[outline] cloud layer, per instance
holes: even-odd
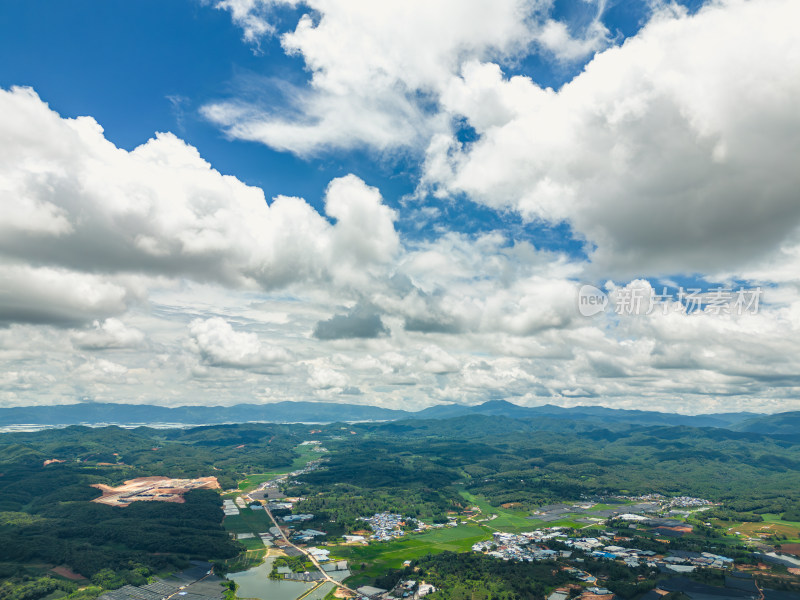
[[[415,198],[383,198],[380,190],[352,174],[330,180],[319,211],[297,196],[266,198],[262,190],[215,170],[194,147],[170,133],[160,133],[130,152],[113,145],[93,117],[62,118],[28,87],[0,91],[0,365],[0,405],[71,402],[80,399],[134,402],[225,404],[300,399],[363,402],[402,408],[503,398],[521,403],[594,404],[691,412],[798,409],[800,363],[800,210],[796,161],[800,136],[800,45],[792,28],[800,9],[790,0],[719,0],[691,14],[675,6],[660,7],[638,34],[617,45],[603,22],[604,3],[587,4],[582,27],[555,19],[550,3],[521,1],[440,3],[223,0],[207,4],[229,13],[248,44],[279,34],[284,50],[302,58],[310,78],[291,105],[275,108],[234,97],[204,106],[204,114],[230,134],[308,157],[335,149],[372,147],[386,160],[419,156],[422,175]],[[703,285],[764,285],[764,301],[757,314],[731,315],[675,310],[635,316],[605,312],[588,319],[578,311],[578,289],[589,280],[617,297],[634,289],[649,294],[688,283]],[[407,213],[437,212],[444,203],[513,212],[529,224],[567,224],[586,254],[549,251],[502,229],[465,234],[443,226],[423,239],[396,226]],[[557,91],[509,73],[531,54],[562,62],[593,54],[583,71]],[[309,14],[283,33],[272,20],[274,10],[289,5]]]
[[[566,61],[582,58],[607,45],[608,32],[599,20],[605,3],[600,2],[592,20],[573,33],[566,24],[548,17],[553,5],[547,0],[440,0],[434,3],[421,0],[348,1],[308,0],[304,2],[240,1],[219,2],[215,6],[229,10],[235,23],[243,28],[245,40],[253,41],[261,33],[274,32],[269,10],[279,5],[301,6],[309,12],[301,16],[294,29],[280,34],[285,53],[302,58],[311,77],[307,87],[288,90],[292,105],[281,109],[266,101],[236,98],[210,103],[203,108],[203,114],[235,138],[261,142],[274,148],[308,156],[327,150],[367,147],[385,151],[406,147],[424,146],[431,132],[447,128],[448,117],[438,110],[440,94],[466,61],[491,59],[511,63],[528,54],[533,46]]]
[[[568,223],[594,247],[591,258],[599,273],[622,275],[710,272],[740,268],[763,257],[797,232],[800,214],[796,191],[800,183],[796,160],[800,130],[800,116],[795,108],[800,92],[798,38],[785,24],[800,17],[800,6],[790,0],[729,0],[709,4],[692,16],[674,5],[661,10],[634,38],[595,56],[582,73],[558,91],[542,88],[526,77],[506,78],[496,64],[473,62],[465,66],[461,77],[453,81],[442,98],[446,109],[467,119],[481,137],[465,147],[446,134],[435,137],[428,149],[426,181],[442,195],[459,193],[494,208],[517,210],[525,219]]]
[[[120,314],[138,296],[145,279],[183,278],[235,287],[271,290],[307,282],[325,282],[335,287],[363,285],[391,261],[400,244],[393,225],[394,212],[383,205],[378,191],[352,175],[331,182],[325,201],[327,215],[321,215],[300,198],[280,196],[268,204],[262,191],[213,169],[196,150],[171,134],[160,134],[128,153],[105,140],[102,129],[92,118],[61,119],[29,87],[0,91],[0,135],[5,142],[0,149],[0,182],[7,219],[0,221],[0,252],[5,259],[0,270],[5,289],[16,293],[0,295],[0,317],[12,320],[68,322]]]

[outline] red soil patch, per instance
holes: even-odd
[[[679,525],[677,526],[670,526],[672,527],[663,526],[657,528],[661,530],[666,530],[684,533],[688,533],[692,532],[693,528],[691,525]]]
[[[788,544],[781,544],[780,552],[788,554],[792,554],[800,557],[800,543],[790,543]]]
[[[64,577],[71,580],[85,580],[86,578],[80,574],[76,573],[67,567],[61,566],[57,566],[49,570],[58,575]]]

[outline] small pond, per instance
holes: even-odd
[[[237,596],[241,598],[256,598],[262,600],[295,600],[315,585],[313,583],[277,580],[268,579],[275,558],[267,558],[263,563],[244,571],[227,574],[227,577],[238,584]]]

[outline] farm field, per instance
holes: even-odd
[[[228,572],[237,572],[246,570],[262,563],[268,551],[262,547],[261,549],[249,550],[233,558],[220,562]]]
[[[236,515],[226,516],[223,525],[229,531],[235,533],[256,533],[266,532],[274,525],[264,510],[256,511],[248,509],[240,509],[240,514]]]
[[[259,537],[252,538],[241,540],[239,540],[245,547],[248,550],[256,550],[264,548],[264,544]]]
[[[350,563],[352,575],[347,581],[348,585],[360,585],[380,575],[389,569],[400,568],[405,560],[410,560],[445,551],[462,552],[468,551],[474,543],[491,537],[491,532],[484,527],[469,524],[411,536],[405,539],[388,542],[371,543],[367,546],[341,546],[332,548],[332,556],[338,559],[345,559]],[[359,568],[364,564],[364,569]]]
[[[310,461],[320,457],[320,453],[313,450],[313,446],[304,445],[300,445],[295,448],[295,451],[299,453],[299,456],[293,460],[291,467],[279,472],[288,472],[302,468]]]
[[[781,519],[780,515],[776,514],[764,514],[763,516],[765,524],[773,526],[790,540],[794,542],[800,543],[800,522],[792,521],[786,521]]]
[[[527,518],[531,515],[526,511],[521,511],[494,507],[482,498],[462,490],[459,493],[464,499],[472,505],[480,508],[482,514],[475,518],[477,520],[489,517],[497,514],[497,518],[480,523],[493,530],[513,532],[529,531],[535,529],[543,523],[542,521]]]
[[[302,468],[312,460],[320,457],[320,454],[312,450],[310,446],[301,446],[295,447],[295,451],[299,453],[299,456],[295,458],[290,466],[282,469],[275,470],[271,472],[252,474],[246,477],[238,483],[238,489],[242,492],[247,492],[256,489],[259,485],[276,477]]]
[[[721,521],[715,521],[717,525],[723,527],[727,530],[729,535],[736,535],[737,531],[744,537],[755,538],[780,536],[781,541],[800,543],[800,523],[780,520],[780,515],[772,514],[763,514],[764,522],[752,522],[728,523]]]
[[[762,516],[765,522],[773,523],[794,528],[800,531],[800,522],[796,521],[786,521],[781,519],[780,515],[776,514],[763,514]]]
[[[238,483],[238,489],[242,492],[248,492],[254,490],[261,484],[272,479],[282,473],[276,472],[271,473],[266,473],[250,475]]]
[[[631,501],[620,501],[619,503],[611,504],[604,503],[600,503],[588,509],[589,512],[595,511],[599,511],[613,509],[617,509],[622,506],[635,504]]]

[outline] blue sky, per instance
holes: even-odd
[[[16,58],[4,61],[0,70],[3,86],[31,85],[63,116],[93,115],[104,127],[107,138],[121,148],[132,149],[147,140],[157,131],[174,131],[197,148],[220,170],[265,188],[268,194],[293,193],[319,197],[338,165],[318,166],[259,145],[230,142],[197,115],[197,107],[249,75],[304,78],[302,61],[284,56],[275,38],[262,43],[263,55],[254,54],[252,46],[242,43],[240,30],[233,25],[225,12],[207,8],[192,0],[99,3],[91,0],[70,3],[44,2],[9,2],[4,9],[1,45],[3,55]]]
[[[0,64],[0,86],[25,85],[33,87],[51,107],[65,117],[91,115],[104,127],[106,139],[130,151],[160,131],[172,131],[195,147],[217,169],[263,189],[268,198],[281,194],[300,196],[319,208],[329,180],[352,172],[381,190],[388,204],[397,207],[403,197],[414,193],[420,174],[420,152],[382,157],[370,149],[321,153],[313,158],[302,158],[258,144],[228,138],[198,113],[200,105],[255,86],[263,102],[281,101],[278,93],[269,94],[270,80],[289,81],[301,87],[309,78],[302,58],[284,53],[277,35],[263,37],[257,44],[243,43],[241,30],[232,23],[228,13],[193,0],[125,2],[79,1],[67,4],[48,1],[9,2],[3,16],[0,45],[3,55],[16,57]],[[523,223],[516,214],[484,209],[462,198],[442,206],[447,227],[467,233],[508,229],[514,235],[542,247],[582,254],[582,242],[573,238],[568,224]],[[530,76],[540,85],[558,88],[580,71],[591,56],[565,62],[535,53],[509,62],[507,74]],[[651,12],[646,2],[633,1],[607,7],[604,22],[617,40],[636,33]],[[595,13],[595,6],[582,0],[554,3],[551,15],[581,28]],[[291,26],[303,10],[282,9],[275,16],[276,22]],[[400,227],[410,235],[435,236],[430,227],[421,230],[401,220]]]
[[[800,325],[800,211],[796,170],[798,41],[789,26],[800,14],[791,0],[648,1],[558,0],[329,2],[321,0],[11,1],[0,15],[0,196],[7,216],[0,228],[0,405],[90,400],[205,404],[294,399],[364,402],[405,408],[506,397],[525,404],[595,404],[690,412],[797,408],[795,331]],[[577,306],[582,283],[599,285],[612,298],[693,287],[765,290],[758,314],[684,313],[677,302],[667,314],[581,316]]]

